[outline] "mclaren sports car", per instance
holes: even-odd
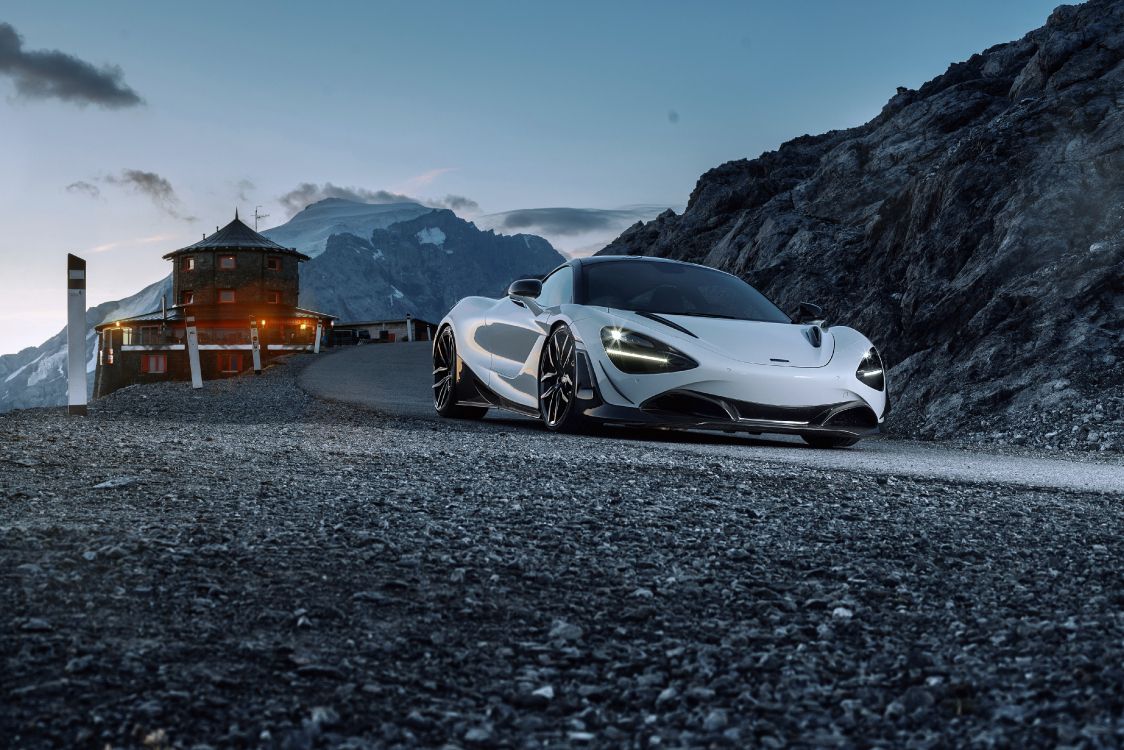
[[[792,317],[740,278],[708,267],[670,260],[630,256],[602,256],[571,260],[542,279],[516,280],[503,298],[468,297],[460,300],[440,323],[432,345],[434,409],[443,417],[473,419],[496,407],[538,418],[552,431],[585,433],[602,425],[794,434],[816,447],[842,447],[878,432],[888,408],[887,378],[877,349],[860,331],[828,323],[820,307],[804,302]]]

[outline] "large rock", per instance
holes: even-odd
[[[853,129],[797,138],[756,159],[725,163],[701,176],[682,216],[667,212],[651,222],[633,226],[601,253],[650,254],[709,264],[741,275],[791,311],[802,299],[824,303],[834,320],[867,331],[889,360],[895,404],[891,428],[906,433],[943,437],[962,431],[994,431],[1005,425],[1034,434],[1071,430],[1067,420],[1087,417],[1124,436],[1124,107],[1124,1],[1094,0],[1083,5],[1058,7],[1044,27],[957,64],[916,91],[900,89],[874,120]]]

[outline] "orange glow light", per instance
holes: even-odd
[[[266,321],[267,320],[263,319],[260,321],[260,325],[263,327],[265,327],[266,323]]]

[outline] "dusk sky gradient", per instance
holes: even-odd
[[[4,3],[0,19],[22,37],[22,54],[56,50],[96,66],[119,66],[121,91],[102,92],[102,104],[20,94],[20,79],[68,62],[61,56],[0,57],[0,354],[39,344],[65,326],[65,254],[73,251],[89,260],[90,305],[132,294],[171,271],[160,255],[194,241],[230,220],[237,205],[245,219],[261,204],[265,229],[289,218],[281,198],[303,182],[388,191],[433,200],[462,195],[480,206],[463,217],[521,209],[565,207],[615,209],[640,203],[683,207],[700,174],[728,160],[756,156],[796,136],[857,125],[875,116],[899,85],[915,88],[972,54],[1041,26],[1057,2],[1034,0],[915,2],[789,2],[447,3]],[[582,250],[548,235],[564,251]]]

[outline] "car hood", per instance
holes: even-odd
[[[743,363],[778,366],[811,368],[827,366],[834,352],[835,340],[830,330],[819,329],[820,345],[814,346],[817,326],[664,314],[658,316],[693,333],[695,338],[643,315],[614,309],[615,314],[627,320],[629,325],[656,336],[682,349],[688,354],[696,348]]]

